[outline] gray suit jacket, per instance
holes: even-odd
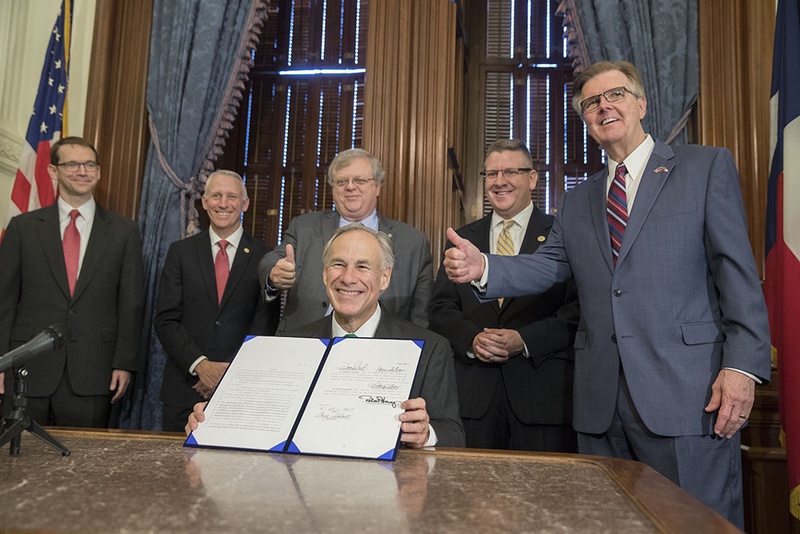
[[[462,423],[459,416],[458,401],[451,349],[446,339],[430,331],[393,316],[382,306],[382,315],[374,337],[390,339],[422,339],[425,343],[409,398],[421,397],[425,399],[431,425],[435,430],[438,439],[437,446],[446,447],[465,447],[465,437]],[[309,337],[330,338],[332,334],[332,317],[328,316],[280,335],[291,337]]]
[[[285,257],[286,244],[293,244],[296,266],[296,281],[294,287],[288,291],[282,318],[277,329],[278,333],[300,326],[325,316],[329,304],[322,278],[322,248],[339,226],[339,213],[327,211],[304,214],[293,219],[284,235],[281,245],[265,255],[259,264],[259,277],[263,289],[271,270],[278,260]],[[378,228],[391,237],[395,252],[395,262],[390,285],[380,298],[381,305],[390,313],[424,327],[428,324],[428,307],[433,285],[433,273],[429,241],[423,233],[404,223],[381,217]]]
[[[656,434],[667,436],[711,434],[716,415],[703,412],[711,396],[711,386],[723,366],[750,372],[766,383],[770,375],[770,346],[766,309],[748,237],[738,177],[731,154],[727,149],[699,146],[669,147],[657,141],[637,192],[615,268],[612,258],[605,209],[607,171],[601,171],[565,195],[546,244],[534,254],[508,258],[490,256],[486,298],[537,293],[574,275],[578,288],[582,313],[575,342],[575,429],[589,434],[607,431],[614,411],[621,363],[635,404],[646,426]]]
[[[78,395],[108,395],[112,369],[136,371],[142,367],[143,355],[139,350],[142,328],[144,301],[143,272],[140,235],[136,224],[98,206],[74,294],[70,297],[60,233],[57,204],[12,218],[0,248],[0,354],[27,342],[50,324],[65,323],[72,333],[65,346],[51,354],[34,360],[25,366],[29,371],[28,395],[32,397],[44,397],[54,394],[67,368],[72,387]],[[6,396],[12,393],[12,372],[7,372],[5,382]]]

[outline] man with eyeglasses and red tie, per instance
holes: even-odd
[[[143,274],[140,233],[134,222],[107,211],[94,200],[93,192],[101,176],[97,152],[93,145],[80,137],[64,137],[51,146],[49,172],[51,179],[57,180],[59,198],[53,205],[16,216],[10,222],[0,249],[0,355],[23,344],[52,324],[65,323],[72,334],[61,349],[28,362],[27,414],[41,425],[96,427],[108,427],[112,403],[119,401],[131,382],[132,374],[141,368],[142,354],[139,349],[144,307]],[[13,373],[9,371],[0,385],[3,395],[3,412],[6,417],[11,409]]]
[[[488,299],[541,293],[573,276],[579,291],[581,318],[575,340],[574,424],[581,453],[634,459],[646,463],[743,529],[743,513],[740,432],[753,407],[755,383],[767,383],[770,375],[770,345],[766,309],[749,240],[736,167],[728,149],[693,145],[670,147],[645,133],[641,124],[647,102],[638,69],[627,62],[600,62],[585,69],[574,82],[573,106],[580,113],[590,134],[606,152],[608,167],[564,195],[547,242],[534,253],[508,257],[484,254],[449,228],[447,235],[455,246],[447,250],[444,264],[448,277],[456,283],[472,282],[480,296]]]
[[[380,297],[380,302],[391,314],[423,327],[428,326],[428,308],[433,282],[433,273],[429,242],[425,234],[407,224],[380,216],[377,211],[377,201],[386,175],[380,161],[364,149],[349,149],[338,154],[328,168],[328,184],[332,187],[335,211],[322,211],[303,214],[291,220],[282,240],[281,245],[265,255],[259,265],[259,276],[266,301],[278,299],[282,291],[286,291],[284,311],[277,329],[278,333],[303,325],[329,314],[332,310],[322,279],[322,251],[325,244],[339,227],[358,222],[374,230],[386,233],[392,240],[396,254],[396,262],[391,285]]]
[[[455,354],[455,373],[459,398],[460,414],[464,425],[467,447],[558,452],[577,452],[577,439],[571,423],[574,358],[572,346],[580,313],[574,281],[556,284],[544,294],[481,302],[467,285],[455,284],[448,279],[442,266],[435,282],[429,317],[431,329],[449,340]],[[459,229],[458,234],[476,245],[481,251],[506,255],[533,252],[544,243],[553,225],[553,218],[532,203],[531,192],[536,189],[538,175],[527,147],[519,140],[497,140],[488,147],[483,173],[486,197],[493,208],[490,214]]]

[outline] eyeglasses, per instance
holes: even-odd
[[[612,103],[621,100],[625,97],[626,92],[636,96],[638,96],[626,87],[616,87],[608,90],[600,94],[587,98],[579,103],[583,113],[589,112],[593,111],[599,107],[601,102],[601,97],[605,98],[607,102]]]
[[[76,172],[82,165],[87,172],[93,172],[99,169],[99,164],[94,161],[78,162],[72,161],[68,161],[70,162],[59,163],[55,166],[63,167],[69,172]]]
[[[499,174],[503,174],[507,178],[513,178],[527,173],[533,170],[531,168],[505,168],[507,169],[493,170],[485,170],[480,172],[481,176],[487,179],[496,179]]]
[[[374,181],[374,178],[356,177],[351,179],[337,179],[333,180],[333,185],[338,188],[344,188],[348,186],[351,182],[358,187],[364,186],[371,181]]]

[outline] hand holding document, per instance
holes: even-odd
[[[401,403],[408,398],[422,350],[422,341],[365,338],[324,340],[302,338],[256,337],[245,342],[206,407],[205,419],[185,442],[190,446],[226,447],[270,451],[390,459],[394,459],[400,431]]]

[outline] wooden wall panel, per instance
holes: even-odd
[[[697,112],[697,143],[730,148],[738,165],[752,248],[762,276],[763,268],[767,184],[769,173],[769,100],[771,80],[771,62],[774,33],[775,3],[767,0],[699,0],[700,93]]]
[[[97,0],[92,55],[84,132],[86,137],[97,147],[101,159],[102,177],[94,196],[101,205],[123,216],[133,218],[137,216],[148,143],[145,101],[153,0],[139,0],[132,2],[117,0]]]
[[[402,2],[394,0],[371,0],[370,9],[364,123],[364,147],[383,161],[387,176],[379,202],[380,214],[411,224],[429,236],[436,269],[446,241],[444,234],[447,225],[458,225],[461,221],[459,193],[452,190],[452,171],[448,169],[447,147],[454,147],[459,160],[462,153],[463,97],[463,49],[456,36],[456,4],[448,0],[413,0]]]

